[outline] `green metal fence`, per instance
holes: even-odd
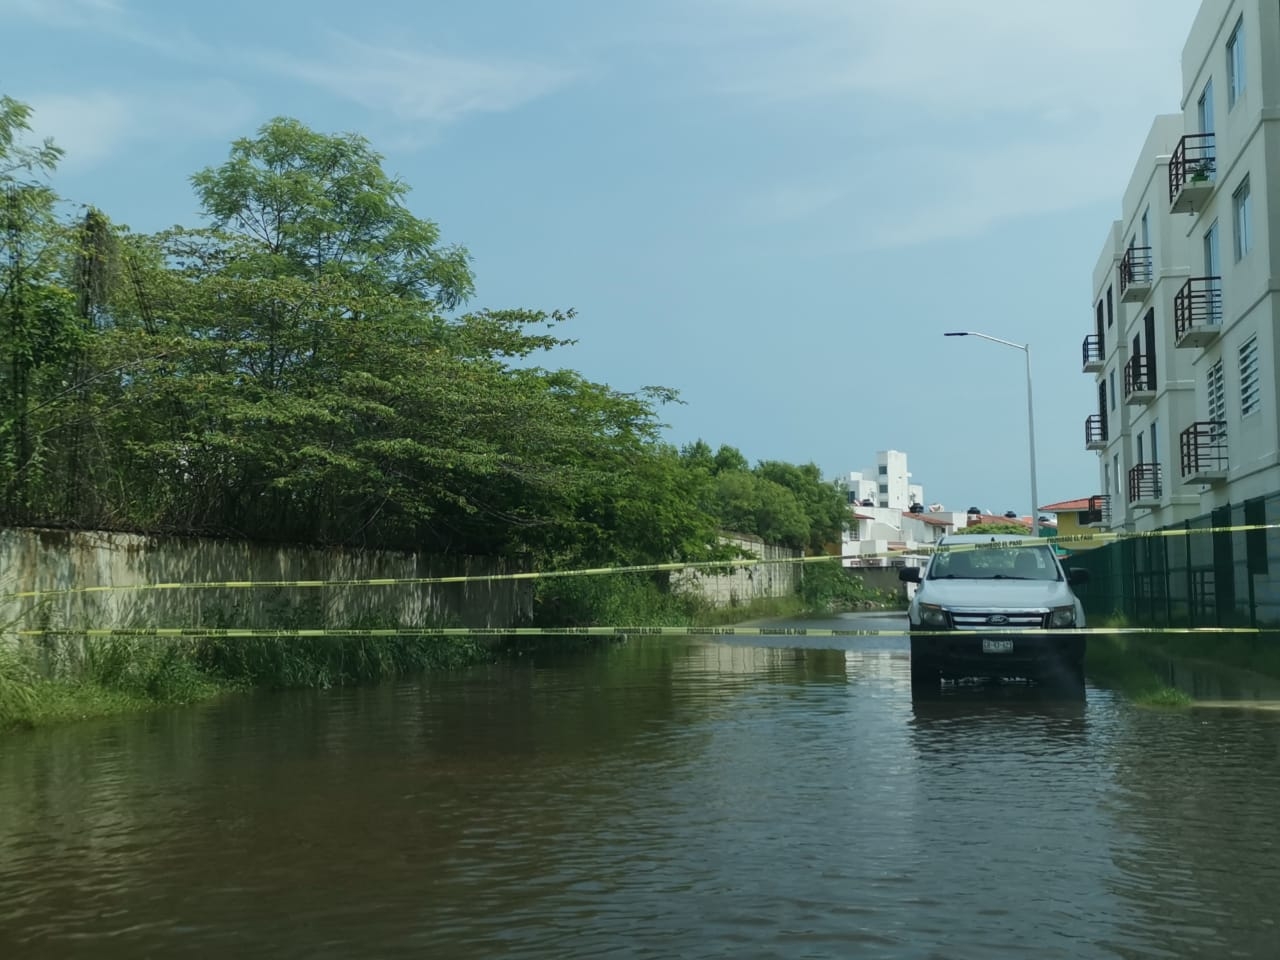
[[[1140,626],[1280,626],[1280,530],[1229,532],[1195,532],[1230,527],[1280,523],[1280,494],[1222,508],[1175,527],[1187,531],[1186,535],[1121,540],[1095,549],[1077,552],[1065,560],[1066,565],[1089,570],[1090,582],[1076,589],[1092,622],[1117,617]]]

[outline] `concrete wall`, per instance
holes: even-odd
[[[230,541],[149,537],[115,533],[0,529],[0,628],[20,618],[27,625],[69,629],[141,627],[264,627],[413,626],[444,625],[497,627],[527,624],[532,612],[532,586],[527,580],[484,583],[313,588],[288,587],[247,589],[121,590],[50,597],[40,603],[8,597],[12,593],[86,586],[126,587],[165,582],[413,578],[519,572],[517,567],[499,558],[428,557],[402,553],[278,546]]]
[[[867,567],[852,571],[852,575],[861,580],[869,589],[888,592],[904,599],[910,596],[909,585],[902,583],[898,578],[898,567]],[[907,565],[916,565],[919,560],[910,560]]]
[[[683,571],[672,576],[673,589],[699,592],[716,606],[737,606],[760,598],[789,596],[797,591],[801,581],[801,564],[774,563],[733,569],[731,573],[710,574],[700,570]],[[803,554],[799,551],[767,544],[752,536],[727,533],[725,540],[762,559],[800,559]]]

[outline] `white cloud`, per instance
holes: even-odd
[[[344,38],[334,38],[330,52],[318,59],[304,59],[282,54],[263,54],[254,59],[260,67],[307,82],[374,111],[384,111],[406,121],[446,123],[470,113],[507,111],[553,92],[572,79],[568,71],[532,62],[424,53],[378,46]]]
[[[128,43],[189,66],[195,65],[221,76],[241,74],[251,70],[296,79],[401,122],[445,124],[468,114],[508,111],[557,90],[572,79],[573,72],[527,59],[456,55],[365,43],[346,35],[330,34],[318,56],[301,56],[282,46],[247,52],[242,48],[219,49],[176,24],[158,27],[155,16],[141,17],[123,0],[0,0],[0,14],[21,17],[58,29],[82,31]],[[111,116],[115,106],[96,94],[108,113],[101,118],[88,116],[89,126],[82,139],[94,146],[107,143],[118,119]],[[399,137],[420,144],[428,134],[416,129]],[[297,47],[306,42],[294,34]],[[68,111],[74,109],[70,104],[58,104]]]
[[[749,205],[752,218],[774,223],[800,221],[822,212],[843,201],[849,193],[845,187],[797,181],[779,184],[757,196]]]
[[[222,139],[241,130],[251,122],[256,110],[251,99],[232,83],[213,82],[157,92],[129,93],[97,89],[80,94],[38,93],[28,98],[33,110],[33,129],[40,137],[51,136],[67,153],[61,166],[69,171],[90,168],[132,144],[193,137]]]
[[[158,32],[135,17],[125,0],[0,0],[0,15],[19,16],[54,28],[83,31],[124,41],[184,61],[211,56],[213,49],[186,30],[172,30]]]
[[[818,216],[841,192],[859,199],[858,220],[867,245],[890,246],[975,235],[1008,218],[1061,211],[1092,202],[1119,198],[1154,113],[1176,111],[1181,96],[1180,53],[1200,0],[1081,0],[1070,7],[1016,0],[961,4],[951,0],[705,0],[699,60],[710,88],[766,110],[807,111],[821,124],[846,131],[856,144],[857,169],[849,152],[833,151],[831,167],[816,172],[814,194],[832,198],[807,212]],[[806,215],[802,205],[784,202],[807,187],[788,182],[761,191],[764,197],[782,196],[779,207]],[[867,182],[884,184],[880,193],[867,197]]]
[[[125,98],[107,91],[93,91],[82,95],[56,94],[38,94],[31,98],[33,128],[42,136],[50,136],[67,152],[63,167],[91,166],[113,152],[125,138],[133,122],[130,116],[130,107]]]

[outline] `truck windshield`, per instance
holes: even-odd
[[[929,563],[929,579],[1019,579],[1052,581],[1060,578],[1057,565],[1048,546],[1011,546],[983,545],[959,548],[958,544],[955,549],[942,548]]]

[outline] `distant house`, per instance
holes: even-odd
[[[1057,536],[1089,535],[1096,532],[1093,525],[1098,524],[1101,519],[1098,497],[1077,499],[1051,504],[1040,508],[1042,513],[1051,514],[1057,517]],[[1077,550],[1091,549],[1101,545],[1102,541],[1085,541],[1078,544],[1071,544],[1068,549],[1073,552]]]
[[[905,559],[914,555],[916,551],[932,545],[963,522],[964,514],[903,511],[895,508],[863,507],[859,506],[854,508],[839,551],[844,558],[844,565],[849,567],[902,565]]]

